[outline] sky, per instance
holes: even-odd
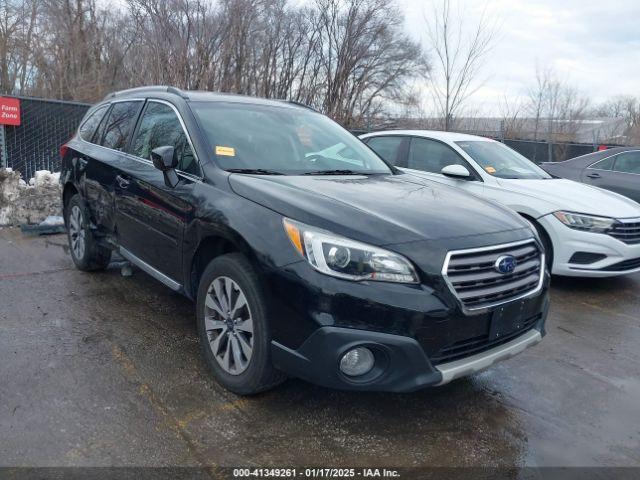
[[[553,68],[560,79],[577,88],[596,104],[611,96],[625,94],[640,95],[640,0],[459,0],[465,16],[465,24],[472,26],[484,8],[496,16],[500,25],[499,38],[494,48],[486,58],[481,75],[481,87],[471,99],[469,108],[483,111],[487,114],[498,114],[504,97],[511,99],[524,95],[535,80],[536,65]],[[409,35],[426,43],[424,14],[432,11],[434,1],[440,4],[440,0],[397,0],[405,14]]]

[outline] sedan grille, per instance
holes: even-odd
[[[609,235],[627,244],[636,244],[640,243],[640,217],[635,219],[618,220],[608,232]]]
[[[527,295],[537,290],[541,287],[544,268],[542,253],[534,239],[527,241],[468,250],[453,251],[448,253],[443,270],[443,274],[453,292],[467,310],[486,308],[507,302]],[[497,260],[504,256],[510,256],[515,257],[517,264],[514,270],[510,273],[505,274],[498,271],[496,264]]]

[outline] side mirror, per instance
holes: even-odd
[[[177,167],[178,161],[175,155],[175,151],[173,146],[162,146],[156,148],[152,150],[151,155],[151,159],[155,167],[163,172]]]
[[[468,169],[462,165],[456,164],[452,164],[454,165],[450,165],[443,167],[440,173],[448,177],[456,178],[461,179],[467,179],[471,177],[471,175]]]
[[[178,159],[175,150],[173,146],[162,146],[153,149],[150,156],[154,166],[156,168],[163,172],[165,183],[168,187],[173,188],[178,185],[179,179],[175,170],[178,165]]]

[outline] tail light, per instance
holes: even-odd
[[[65,143],[60,147],[59,152],[62,159],[64,159],[69,148],[67,144]]]

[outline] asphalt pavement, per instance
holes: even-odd
[[[280,466],[287,465],[420,466],[640,466],[640,275],[601,280],[553,279],[548,334],[541,344],[474,377],[410,394],[353,393],[330,390],[292,379],[274,390],[254,397],[242,398],[225,391],[211,379],[200,356],[195,327],[195,305],[135,268],[132,277],[123,277],[116,266],[100,273],[83,273],[73,268],[65,236],[24,237],[18,229],[0,229],[0,466]]]

